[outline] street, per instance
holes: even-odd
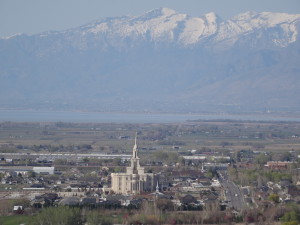
[[[229,180],[228,176],[226,171],[218,171],[219,176],[220,178],[220,182],[221,184],[224,188],[225,193],[225,197],[228,202],[228,206],[229,208],[233,208],[238,211],[241,211],[245,206],[245,202],[242,191],[241,190],[235,183]]]

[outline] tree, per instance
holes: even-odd
[[[87,218],[87,224],[90,225],[100,225],[98,224],[105,225],[111,225],[112,223],[111,219],[107,218],[105,215],[101,214],[99,214],[101,213],[94,210],[89,212],[88,211]]]
[[[32,171],[29,171],[27,174],[29,178],[33,178],[36,177],[36,173]]]
[[[285,222],[281,224],[283,225],[298,225],[298,222],[296,221],[289,221],[291,222]]]
[[[167,211],[173,211],[174,209],[174,205],[172,201],[167,199],[158,199],[156,203],[158,209],[159,209],[164,212]]]
[[[262,166],[266,164],[270,159],[270,156],[267,155],[263,153],[260,153],[259,155],[255,157],[255,163],[260,165]]]
[[[114,166],[118,166],[121,165],[122,161],[121,158],[114,158],[113,160],[113,164]]]
[[[170,164],[171,163],[180,162],[180,158],[178,154],[179,153],[174,152],[160,151],[156,151],[154,154],[154,160],[157,161],[162,161],[162,162]]]
[[[280,160],[283,161],[291,161],[293,157],[291,153],[289,152],[285,152],[281,155]]]
[[[65,159],[55,159],[54,164],[55,165],[66,165],[67,164],[67,160]]]
[[[84,157],[82,161],[85,163],[88,163],[90,161],[89,158],[85,157],[85,159]]]
[[[280,218],[280,221],[285,222],[284,224],[291,225],[295,223],[296,224],[300,223],[300,212],[298,211],[290,211],[288,212],[287,212],[283,215],[284,216]]]
[[[62,206],[57,208],[51,207],[43,209],[34,219],[34,225],[54,225],[52,224],[59,225],[82,225],[83,223],[81,219],[81,216],[80,209],[77,208],[63,207]]]
[[[269,200],[273,201],[275,203],[279,203],[279,195],[277,194],[270,194],[268,198],[269,198]]]

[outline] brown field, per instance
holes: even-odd
[[[283,122],[271,123],[219,121],[198,121],[176,124],[121,124],[77,123],[14,123],[10,122],[0,123],[0,143],[1,149],[16,149],[16,151],[30,151],[34,150],[41,145],[50,145],[57,148],[52,151],[77,151],[79,146],[89,145],[92,147],[83,151],[109,152],[116,153],[131,152],[135,132],[138,132],[138,141],[139,147],[145,150],[157,149],[162,150],[174,150],[174,146],[178,146],[175,151],[183,151],[204,149],[219,150],[240,150],[244,149],[270,151],[274,151],[278,152],[285,151],[300,150],[300,123]],[[47,151],[50,149],[46,148],[39,148],[38,151]],[[60,149],[61,146],[68,147],[64,149]]]

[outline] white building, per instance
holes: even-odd
[[[33,172],[37,173],[38,174],[54,174],[54,169],[56,168],[52,167],[33,167]]]
[[[137,148],[136,137],[135,139],[135,144],[133,148],[133,154],[131,160],[131,164],[130,166],[126,168],[126,173],[112,173],[111,175],[112,181],[112,185],[111,189],[116,193],[125,194],[138,194],[142,192],[151,192],[155,190],[155,175],[152,173],[146,173],[144,172],[144,168],[140,166],[139,159],[137,155]]]
[[[211,184],[212,187],[220,187],[221,185],[222,184],[218,181],[220,180],[214,179],[213,180]]]
[[[56,167],[40,167],[22,166],[8,166],[6,167],[0,167],[0,173],[13,172],[17,175],[22,174],[20,175],[25,175],[29,172],[32,171],[38,174],[42,174],[46,175],[50,174],[54,174],[55,168]]]

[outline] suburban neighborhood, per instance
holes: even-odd
[[[165,151],[157,146],[149,148],[144,147],[139,143],[144,143],[144,136],[136,134],[131,136],[119,136],[115,139],[126,143],[132,150],[121,152],[97,152],[86,153],[89,150],[68,152],[31,151],[27,148],[21,152],[0,152],[0,198],[2,202],[10,202],[10,204],[1,204],[0,211],[1,215],[23,215],[34,214],[50,208],[70,207],[74,209],[86,209],[92,212],[96,210],[109,212],[106,218],[99,218],[107,221],[111,224],[155,224],[172,223],[176,224],[257,223],[262,222],[271,224],[279,220],[289,211],[282,208],[300,204],[299,151],[294,151],[273,153],[262,148],[240,150],[228,149],[233,145],[226,143],[222,143],[229,148],[225,151],[204,148],[182,151],[183,144],[170,146],[171,151]],[[142,218],[137,218],[135,212],[146,213],[142,210],[150,211]],[[83,147],[73,147],[78,150]]]

